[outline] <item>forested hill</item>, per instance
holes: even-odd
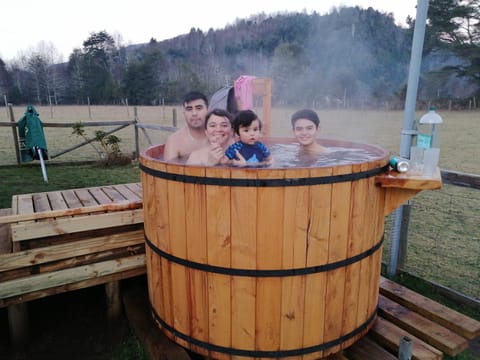
[[[193,28],[189,34],[160,42],[151,41],[143,50],[148,53],[156,49],[161,51],[163,65],[171,71],[162,75],[170,80],[177,75],[193,77],[209,91],[219,88],[243,74],[272,77],[274,84],[273,90],[275,101],[285,103],[304,103],[336,101],[346,98],[359,101],[383,101],[391,98],[402,89],[406,83],[410,53],[411,31],[395,25],[393,17],[370,8],[365,10],[357,7],[342,7],[326,15],[298,13],[287,13],[272,15],[259,14],[247,19],[241,19],[223,29],[204,32]]]
[[[193,28],[190,33],[160,42],[153,39],[148,43],[125,46],[117,43],[111,35],[104,31],[94,33],[83,42],[83,47],[73,51],[67,63],[55,64],[50,53],[32,52],[17,62],[7,65],[0,58],[0,94],[5,94],[9,102],[16,104],[43,104],[51,102],[58,104],[117,104],[127,101],[132,105],[155,104],[179,104],[186,92],[195,89],[205,92],[208,96],[243,75],[273,78],[273,105],[370,107],[402,106],[405,93],[413,32],[410,21],[408,28],[397,26],[392,15],[357,7],[338,7],[323,15],[302,13],[257,14],[247,19],[240,19],[224,28],[204,32]],[[478,40],[480,36],[480,4],[477,13],[455,3],[449,11],[445,12],[443,0],[431,0],[429,7],[433,10],[426,31],[426,43],[419,88],[419,99],[426,101],[456,98],[465,99],[480,91],[480,64],[478,60]],[[463,14],[479,14],[478,21],[467,16],[460,22],[452,22],[451,16],[458,20],[459,10]],[[469,26],[471,37],[466,38],[464,28]]]

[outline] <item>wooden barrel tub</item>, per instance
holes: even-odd
[[[163,145],[151,147],[140,155],[142,175],[149,297],[153,316],[157,324],[169,338],[194,352],[216,359],[260,359],[264,358],[319,359],[351,345],[368,331],[376,318],[384,225],[385,189],[375,184],[375,176],[386,172],[389,156],[385,150],[372,145],[324,140],[323,144],[367,148],[376,155],[366,162],[327,167],[305,168],[244,168],[187,166],[162,161]]]

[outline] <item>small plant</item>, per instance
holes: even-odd
[[[85,133],[84,125],[81,123],[76,123],[72,126],[73,130],[72,134],[76,135],[81,137],[93,147],[105,165],[125,165],[131,163],[131,158],[126,155],[122,154],[119,144],[122,140],[120,138],[114,135],[108,135],[105,131],[101,130],[95,131],[93,139],[88,139]],[[94,145],[94,141],[98,143],[101,149]]]

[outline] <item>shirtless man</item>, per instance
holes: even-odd
[[[208,143],[205,132],[205,120],[208,110],[208,99],[203,93],[193,91],[187,94],[184,99],[183,104],[183,112],[186,125],[169,136],[164,147],[164,160],[166,161],[183,158],[187,157],[191,152],[207,145]]]

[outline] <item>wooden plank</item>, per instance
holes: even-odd
[[[139,198],[142,198],[143,192],[142,187],[142,183],[132,183],[128,184],[125,184],[126,187],[136,194],[137,194]]]
[[[14,215],[0,217],[0,224],[24,221],[48,219],[58,217],[78,215],[86,214],[90,214],[98,212],[117,211],[141,208],[143,204],[140,200],[135,202],[129,201],[124,201],[120,203],[101,204],[92,206],[84,207],[81,206],[76,208],[63,209],[59,210],[53,210],[35,213],[31,212],[19,213],[14,213]]]
[[[412,360],[439,360],[443,358],[442,352],[394,324],[385,319],[378,317],[373,326],[368,334],[373,340],[393,353],[397,354],[400,342],[405,337],[412,339]]]
[[[443,305],[421,295],[386,278],[382,277],[380,284],[380,293],[386,297],[430,319],[470,340],[477,338],[480,334],[480,322],[473,319]]]
[[[107,283],[112,281],[116,281],[133,277],[145,274],[146,271],[144,265],[136,268],[124,271],[98,277],[96,277],[86,280],[67,284],[42,290],[16,296],[5,299],[0,299],[0,308],[16,304],[30,301],[62,293],[81,289]]]
[[[444,327],[402,306],[383,296],[379,296],[379,314],[390,321],[403,328],[413,335],[427,342],[438,349],[451,356],[454,356],[466,349],[468,346],[468,341],[464,338]]]
[[[386,188],[397,188],[401,189],[422,190],[427,190],[440,189],[442,186],[442,182],[440,173],[440,169],[437,167],[435,175],[431,177],[421,176],[423,175],[416,175],[409,172],[399,173],[401,172],[391,171],[381,175],[376,176],[375,179],[376,183]]]
[[[62,195],[60,191],[57,191],[53,192],[48,192],[47,195],[48,199],[50,203],[52,211],[53,210],[63,210],[68,208],[68,206]]]
[[[398,358],[393,355],[370,338],[370,337],[366,336],[361,339],[348,348],[344,350],[349,360],[394,360]]]
[[[245,226],[245,214],[252,218],[257,218],[257,189],[254,187],[232,187],[231,190],[231,231],[232,235],[231,242],[231,264],[232,268],[256,269],[256,228],[253,226]],[[243,277],[237,276],[232,279],[232,290],[232,347],[239,349],[255,349],[255,319],[256,283],[255,277]],[[231,168],[231,174],[232,178],[242,178],[255,179],[258,174],[254,171],[244,171],[244,169],[239,169]],[[243,359],[240,357],[231,357],[234,359]]]
[[[257,207],[257,216],[255,220],[249,218],[249,214],[245,214],[246,225],[251,221],[256,224],[257,234],[257,246],[256,251],[257,269],[282,269],[282,250],[283,229],[281,225],[283,221],[283,209],[285,204],[283,187],[261,187],[256,190],[258,198]],[[256,301],[256,349],[262,351],[276,350],[280,348],[281,336],[280,338],[282,286],[281,277],[257,278]],[[257,176],[264,179],[284,177],[280,170],[265,169]]]
[[[100,188],[113,202],[121,202],[127,200],[121,193],[112,186],[104,186]]]
[[[132,190],[125,184],[120,184],[116,185],[113,185],[114,189],[118,191],[124,198],[130,201],[137,201],[142,200],[142,195],[137,193]]]
[[[328,257],[331,209],[332,197],[331,199],[332,184],[323,184],[321,185],[310,186],[310,202],[311,216],[306,259],[308,267],[322,265],[328,263]],[[305,291],[306,295],[305,299],[304,332],[303,348],[305,348],[318,345],[324,343],[324,327],[326,303],[326,286],[327,276],[326,271],[314,274],[308,275],[306,279]],[[332,168],[316,168],[310,170],[310,177],[319,177],[332,175]],[[304,355],[304,360],[317,359],[322,356],[322,352],[309,355]]]
[[[32,196],[27,194],[25,195],[17,195],[15,201],[17,205],[17,212],[13,214],[31,214],[35,212],[33,202]],[[14,209],[14,206],[12,202],[12,209]]]
[[[35,275],[25,278],[3,282],[0,288],[0,299],[7,298],[27,293],[46,289],[67,284],[86,280],[132,269],[145,266],[145,255],[142,254],[120,259],[111,260],[93,264],[58,271],[50,273]]]
[[[82,206],[86,207],[99,205],[99,204],[88,190],[89,189],[83,188],[79,188],[81,189],[75,189],[74,191],[82,204]]]
[[[98,229],[102,229],[119,226],[128,225],[139,224],[143,222],[143,209],[137,209],[126,211],[112,212],[80,217],[66,218],[65,217],[32,223],[23,222],[11,225],[12,233],[12,241],[15,242],[55,235],[74,233],[84,231]]]
[[[347,257],[351,258],[361,253],[363,245],[365,241],[366,229],[371,223],[371,218],[367,218],[371,214],[366,214],[365,207],[368,202],[368,180],[355,181],[351,183],[350,220],[349,225],[347,251]],[[369,314],[363,315],[364,317],[358,315],[358,306],[360,303],[360,295],[365,296],[360,290],[361,270],[361,262],[357,262],[346,267],[345,275],[344,302],[343,313],[342,334],[347,334],[354,330],[368,318]],[[368,170],[368,163],[354,164],[351,172],[355,173]],[[365,263],[369,259],[362,261]]]
[[[36,265],[58,260],[96,253],[97,252],[140,244],[144,242],[143,230],[137,230],[135,231],[125,232],[78,241],[74,243],[68,243],[21,251],[9,254],[0,255],[0,272],[29,266]]]
[[[38,193],[32,195],[32,199],[34,204],[35,212],[41,212],[50,211],[51,209],[49,201],[46,193]]]
[[[207,264],[207,224],[209,220],[207,217],[206,194],[206,185],[202,184],[191,184],[185,187],[185,193],[186,197],[194,206],[186,206],[186,232],[187,256],[188,260],[198,263]],[[189,282],[191,301],[191,310],[193,315],[190,319],[191,338],[207,343],[209,340],[209,324],[208,287],[207,272],[189,268]],[[205,177],[205,168],[201,167],[185,167],[185,174],[190,176]],[[191,345],[191,351],[209,354],[206,350],[195,345]]]
[[[212,186],[206,186],[206,217],[208,220],[206,226],[206,232],[208,248],[207,253],[208,264],[218,266],[229,268],[231,267],[231,245],[230,232],[231,216],[230,211],[231,205],[230,190],[230,186]],[[207,277],[208,281],[209,335],[209,341],[214,344],[229,348],[231,347],[231,315],[232,311],[231,306],[231,276],[227,275],[208,273]],[[206,169],[206,176],[216,178],[229,178],[231,173],[221,168],[210,167]],[[217,359],[230,359],[228,355],[221,353],[211,351],[211,357]]]
[[[62,193],[64,199],[69,209],[70,208],[81,208],[83,205],[80,200],[77,196],[74,190],[63,190]]]
[[[308,244],[309,210],[309,188],[305,186],[284,187],[285,206],[283,208],[283,215],[282,264],[282,269],[292,269],[305,268],[306,264],[306,256]],[[281,279],[282,286],[281,293],[281,335],[280,349],[299,349],[303,348],[303,342],[305,295],[305,288],[306,276],[288,276]],[[294,173],[290,173],[292,178],[309,178],[309,169],[298,169]]]
[[[106,195],[102,188],[98,187],[94,187],[92,188],[88,188],[88,190],[90,193],[95,199],[99,204],[108,204],[114,202],[110,197]]]
[[[185,223],[185,208],[187,205],[185,201],[184,183],[175,181],[168,181],[167,185],[169,197],[174,197],[168,201],[168,212],[170,215],[168,227],[169,227],[169,237],[170,254],[180,258],[185,259],[187,255]],[[186,267],[180,264],[172,263],[170,268],[171,272],[171,288],[173,321],[172,326],[181,333],[188,336],[190,335],[189,300],[188,273]],[[167,173],[184,174],[184,167],[172,164],[167,164]],[[175,340],[181,345],[189,349],[189,342],[177,336]]]
[[[351,182],[340,182],[332,185],[332,191],[331,196],[333,200],[332,202],[330,222],[330,245],[328,251],[328,263],[332,263],[343,260],[347,258],[350,216]],[[343,312],[345,297],[345,283],[346,269],[342,267],[327,272],[326,295],[328,312],[326,311],[324,324],[325,342],[332,341],[338,339],[342,336]],[[352,165],[338,166],[333,169],[333,175],[350,174],[352,171]],[[328,350],[327,354],[340,351],[340,344]]]

